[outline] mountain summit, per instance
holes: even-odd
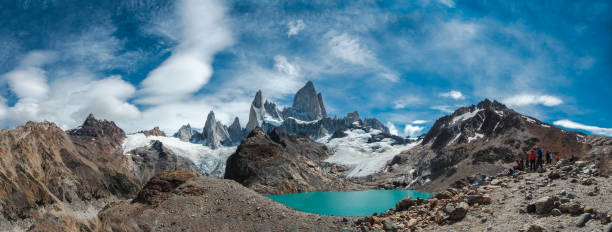
[[[257,91],[250,107],[249,114],[249,119],[245,128],[241,128],[237,117],[229,127],[215,120],[214,116],[214,112],[210,112],[206,121],[206,125],[201,133],[195,131],[188,125],[183,126],[174,136],[184,141],[204,144],[214,149],[224,145],[236,145],[257,127],[261,127],[265,133],[271,132],[275,128],[282,132],[294,135],[300,133],[304,133],[313,139],[318,139],[328,135],[332,134],[338,130],[356,126],[365,128],[376,129],[388,134],[389,130],[385,125],[375,118],[367,118],[362,121],[357,112],[349,113],[345,118],[332,118],[328,117],[323,101],[322,93],[317,93],[316,89],[312,81],[308,81],[303,87],[298,90],[294,97],[292,106],[281,109],[274,103],[265,99],[261,90]]]
[[[293,117],[301,120],[308,121],[318,120],[327,117],[326,111],[323,102],[321,93],[317,93],[313,83],[310,81],[308,81],[305,86],[300,89],[295,95],[294,100],[292,107],[293,111]]]

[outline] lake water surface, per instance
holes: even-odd
[[[363,191],[343,192],[312,192],[274,195],[268,195],[269,198],[296,210],[312,213],[337,216],[369,216],[375,213],[380,213],[394,207],[397,202],[407,196],[412,196],[415,200],[418,196],[425,199],[433,196],[433,194],[420,192],[409,190],[367,190]]]

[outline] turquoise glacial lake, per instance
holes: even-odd
[[[433,194],[420,192],[409,190],[366,190],[364,191],[342,192],[315,192],[297,193],[273,195],[268,195],[267,197],[282,204],[294,209],[305,212],[325,215],[342,216],[369,216],[375,213],[381,213],[395,207],[395,204],[400,200],[408,196],[412,196],[415,200],[418,196],[425,199],[433,196]]]

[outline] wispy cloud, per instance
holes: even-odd
[[[419,97],[413,95],[409,95],[407,96],[399,97],[397,100],[393,101],[393,108],[398,109],[406,108],[407,106],[416,105],[417,105],[423,102],[423,100]]]
[[[289,38],[290,37],[296,35],[302,30],[306,28],[306,26],[303,20],[299,19],[297,20],[295,20],[288,22],[287,26],[288,28],[287,34]]]
[[[215,0],[200,1],[196,0],[182,0],[178,8],[181,19],[182,34],[179,45],[175,49],[170,57],[148,75],[141,83],[142,88],[139,92],[140,98],[136,101],[141,104],[162,104],[183,99],[194,93],[207,83],[213,72],[211,65],[214,54],[227,47],[233,43],[232,35],[226,23],[225,15],[226,9],[224,5]]]
[[[455,2],[452,0],[437,0],[438,3],[439,1],[439,3],[444,5],[450,8],[454,8],[455,6]]]
[[[559,120],[552,123],[556,125],[570,129],[575,129],[587,131],[596,134],[608,136],[612,136],[612,128],[603,128],[595,126],[587,125],[575,122],[565,119],[561,120]]]
[[[440,96],[450,98],[457,100],[466,98],[465,97],[460,91],[455,90],[451,90],[451,91],[445,93],[441,93]]]
[[[412,121],[412,124],[424,124],[428,122],[427,120],[416,120]]]
[[[503,100],[504,103],[510,106],[520,106],[535,105],[554,106],[562,104],[563,102],[561,99],[555,96],[547,95],[520,94],[515,96],[510,97]]]
[[[430,107],[431,109],[438,110],[442,112],[448,113],[452,113],[453,112],[453,108],[452,110],[451,106],[445,105],[437,105]]]

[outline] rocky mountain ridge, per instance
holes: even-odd
[[[484,173],[493,174],[504,168],[510,168],[517,159],[527,159],[527,154],[530,149],[538,147],[545,151],[559,152],[561,158],[569,158],[574,157],[584,159],[599,160],[601,166],[611,166],[608,161],[612,159],[612,138],[586,134],[566,130],[542,122],[534,118],[520,114],[498,102],[486,99],[476,105],[460,108],[451,114],[438,119],[423,139],[421,144],[396,156],[388,163],[387,172],[379,173],[374,179],[392,186],[414,186],[422,185],[431,181],[425,189],[430,191],[437,190],[437,186],[447,186],[458,179],[477,170]]]
[[[190,125],[184,125],[173,136],[179,138],[183,141],[188,141],[194,143],[202,143],[214,149],[223,146],[228,146],[237,145],[253,130],[257,127],[261,127],[266,133],[270,132],[276,128],[284,132],[294,135],[300,133],[304,133],[313,139],[317,139],[333,133],[341,129],[346,128],[356,123],[361,126],[380,130],[389,134],[389,129],[382,123],[374,118],[366,118],[361,120],[357,112],[349,113],[343,118],[332,118],[328,117],[323,101],[322,94],[317,92],[313,83],[309,81],[295,94],[292,106],[281,109],[274,103],[264,99],[262,91],[257,91],[250,107],[248,124],[243,129],[237,116],[229,127],[214,119],[214,112],[211,111],[208,116],[204,127],[201,133],[192,129]]]

